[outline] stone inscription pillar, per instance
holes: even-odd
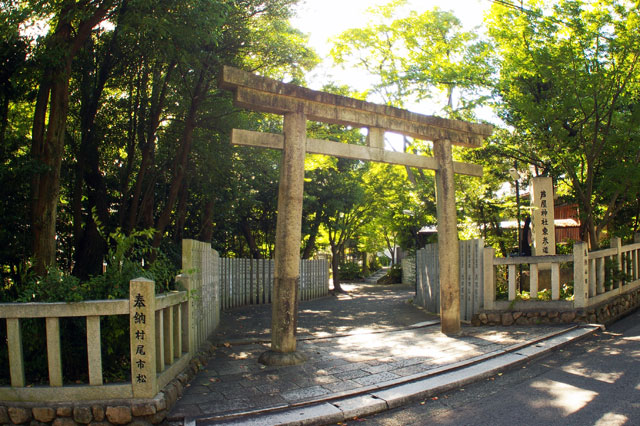
[[[459,253],[459,246],[457,234],[457,221],[455,201],[455,188],[451,142],[447,140],[439,140],[434,143],[434,156],[438,162],[438,169],[436,173],[436,188],[438,245],[440,272],[440,303],[441,331],[446,334],[457,334],[461,331],[460,317]]]
[[[259,362],[269,365],[294,365],[304,362],[307,358],[301,353],[296,351],[296,337],[298,300],[300,251],[304,174],[304,165],[306,145],[306,116],[302,113],[297,112],[284,114],[284,139],[278,196],[278,209],[275,248],[274,291],[272,310],[271,350],[260,355]]]

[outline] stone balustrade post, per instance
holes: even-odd
[[[176,277],[176,281],[182,286],[187,293],[187,301],[183,302],[182,313],[181,337],[182,343],[182,352],[186,352],[193,356],[197,349],[195,340],[196,332],[196,325],[194,317],[194,309],[193,280],[188,274],[181,274]]]
[[[490,247],[485,247],[483,251],[483,270],[484,278],[483,276],[484,310],[493,310],[496,298],[496,289],[494,273],[494,267],[493,263],[495,255],[495,249]]]
[[[574,264],[574,305],[576,308],[587,307],[590,294],[589,296],[589,272],[588,247],[587,243],[583,242],[575,242],[573,250]]]
[[[616,263],[618,272],[623,271],[622,250],[622,240],[618,237],[612,237],[610,241],[610,247],[616,249]],[[619,288],[622,284],[622,282],[614,279],[613,283],[613,288]]]

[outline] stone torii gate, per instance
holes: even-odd
[[[459,255],[456,220],[454,173],[476,176],[482,176],[482,166],[453,162],[451,144],[477,149],[493,131],[492,125],[477,124],[422,115],[396,108],[317,91],[259,76],[232,67],[224,66],[219,81],[220,87],[234,92],[234,105],[247,109],[284,115],[283,135],[233,129],[232,144],[278,149],[283,150],[278,195],[278,209],[275,246],[274,295],[272,311],[271,350],[261,354],[260,362],[269,365],[291,365],[304,362],[306,355],[296,351],[296,333],[305,153],[314,153],[367,161],[375,161],[436,171],[437,216],[441,291],[441,331],[446,334],[457,334],[460,330]],[[363,146],[306,138],[306,120],[368,128],[367,146]],[[387,131],[434,142],[434,157],[388,151],[384,150],[384,135]]]

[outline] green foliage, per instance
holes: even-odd
[[[135,231],[126,236],[118,230],[110,234],[114,249],[109,250],[107,257],[107,267],[105,273],[93,278],[89,284],[93,289],[95,298],[109,298],[128,297],[130,279],[138,277],[144,277],[155,281],[156,289],[156,294],[172,290],[175,283],[174,279],[177,272],[177,269],[163,252],[152,246],[150,241],[155,232],[152,228],[148,230]]]
[[[0,292],[13,300],[24,287],[22,280],[31,259],[33,228],[30,219],[32,174],[50,171],[54,158],[44,166],[36,148],[31,153],[38,83],[44,74],[67,58],[72,59],[71,73],[54,78],[69,95],[70,101],[64,122],[67,126],[56,133],[64,136],[60,149],[50,150],[62,158],[60,181],[53,189],[58,204],[55,233],[42,240],[57,240],[58,277],[69,273],[86,278],[100,271],[109,246],[108,235],[120,230],[124,236],[148,228],[159,229],[151,246],[168,248],[166,252],[176,252],[183,237],[212,241],[222,253],[272,255],[278,169],[276,155],[265,150],[238,156],[228,142],[232,127],[279,131],[263,114],[252,114],[233,108],[231,94],[218,88],[217,79],[221,65],[233,65],[276,78],[303,83],[303,77],[319,60],[306,43],[306,36],[288,23],[295,0],[179,1],[166,3],[111,1],[98,1],[85,7],[57,2],[4,2],[0,12],[0,64],[0,181],[2,190],[0,238],[0,273],[3,279]],[[70,38],[87,35],[69,50],[73,42],[54,36],[57,21],[69,19]],[[107,272],[109,281],[123,281],[117,275],[133,274],[139,268],[127,263]],[[143,272],[166,282],[158,262]],[[78,31],[79,23],[96,13],[92,31]],[[240,165],[248,158],[261,165],[251,172],[251,164]],[[40,26],[50,32],[23,31]],[[106,286],[97,279],[94,283],[99,289]],[[236,202],[246,195],[246,202]]]
[[[437,7],[419,14],[414,12],[401,16],[406,1],[396,0],[384,5],[369,9],[370,22],[366,26],[347,30],[335,39],[331,54],[336,63],[361,69],[377,79],[371,90],[387,104],[402,107],[407,101],[438,98],[445,106],[444,110],[447,115],[455,118],[472,117],[474,108],[486,101],[486,96],[478,96],[478,88],[489,85],[492,69],[490,44],[480,40],[474,31],[463,31],[461,23],[451,12],[441,10]],[[454,92],[459,92],[460,102],[454,102]]]
[[[56,269],[51,271],[44,277],[29,276],[16,302],[78,302],[84,300],[121,299],[129,297],[129,281],[140,276],[156,281],[156,293],[161,293],[172,289],[177,270],[164,254],[151,246],[150,241],[153,235],[154,230],[134,231],[126,236],[120,232],[114,232],[108,237],[114,246],[108,252],[106,273],[91,278],[84,282],[74,276]],[[105,366],[104,377],[107,382],[127,380],[130,374],[129,329],[129,321],[127,316],[111,316],[101,318],[102,359]],[[86,325],[83,319],[61,319],[61,340],[65,342],[62,348],[63,369],[65,381],[72,382],[77,380],[86,381],[88,373],[86,369]],[[28,319],[23,322],[23,340],[25,355],[30,367],[29,378],[34,383],[46,382],[48,378],[46,353],[42,349],[45,333],[43,320]],[[0,383],[7,380],[0,371]],[[0,361],[7,353],[0,350]]]
[[[85,299],[85,294],[87,290],[87,286],[82,284],[78,278],[63,272],[57,269],[49,271],[46,276],[42,277],[31,276],[22,290],[21,295],[14,301],[23,303],[30,302],[77,302]]]
[[[556,244],[556,254],[559,255],[572,255],[573,253],[573,249],[575,242],[575,241],[570,240],[565,243],[561,244]]]
[[[353,281],[358,280],[363,278],[361,269],[359,264],[355,262],[342,262],[339,267],[339,274],[340,280],[349,281]]]
[[[574,289],[573,282],[569,282],[562,285],[560,290],[559,300],[574,300]],[[550,289],[546,289],[538,291],[537,295],[537,299],[545,301],[549,301],[552,300],[552,293]],[[530,296],[529,292],[523,292],[524,300],[529,300]]]
[[[502,278],[503,277],[500,274],[496,275],[496,300],[508,300],[508,284],[506,280]]]
[[[77,277],[56,269],[51,271],[44,277],[31,276],[21,290],[20,295],[15,301],[22,302],[74,302],[86,300],[120,299],[129,297],[129,281],[138,277],[144,277],[155,281],[157,294],[171,290],[175,283],[174,279],[177,272],[176,268],[168,259],[165,254],[152,247],[149,240],[153,237],[154,230],[133,231],[128,237],[117,230],[109,236],[114,245],[108,252],[106,269],[103,274],[91,277],[87,282],[81,282]]]
[[[628,274],[624,271],[620,270],[619,266],[616,260],[612,258],[606,258],[604,268],[605,266],[605,273],[604,286],[606,291],[608,291],[619,286],[619,283],[624,283],[632,281],[632,276]]]

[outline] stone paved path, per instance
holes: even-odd
[[[391,330],[431,319],[438,319],[436,315],[428,314],[411,303],[415,294],[413,286],[403,285],[380,285],[359,283],[361,284],[341,284],[347,293],[300,303],[298,322],[298,334],[299,338],[312,337],[327,337],[360,330],[375,331]],[[245,341],[253,339],[270,340],[271,305],[258,305],[233,309],[223,313],[220,326],[212,338],[217,343],[228,341]]]
[[[304,365],[288,367],[265,367],[257,362],[258,356],[270,346],[260,338],[268,336],[268,310],[264,307],[239,309],[226,313],[220,331],[216,335],[222,343],[204,369],[189,385],[169,416],[170,421],[179,422],[181,418],[217,417],[240,412],[288,407],[311,401],[343,396],[390,385],[428,373],[432,370],[491,353],[558,331],[559,327],[519,327],[491,328],[465,327],[459,336],[449,337],[441,333],[439,324],[406,327],[415,323],[433,324],[433,317],[407,303],[412,294],[410,288],[398,286],[377,286],[357,285],[350,288],[351,296],[343,295],[302,304],[300,322],[302,333],[298,348],[310,357]],[[252,339],[254,343],[235,344]],[[325,336],[340,333],[340,337]]]

